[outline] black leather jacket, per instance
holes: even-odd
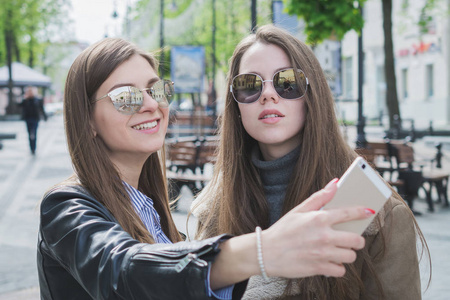
[[[137,299],[210,299],[206,285],[208,266],[220,250],[217,245],[231,237],[224,235],[201,241],[181,242],[174,244],[145,244],[137,241],[124,231],[108,210],[80,186],[59,186],[46,194],[41,205],[40,225],[37,256],[41,299]],[[241,299],[246,283],[235,285],[233,292],[233,299]]]

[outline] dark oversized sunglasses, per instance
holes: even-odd
[[[273,76],[272,80],[263,80],[259,75],[251,73],[241,74],[234,77],[230,86],[230,92],[232,93],[233,97],[238,103],[247,104],[255,102],[260,99],[264,86],[264,82],[272,82],[275,90],[280,97],[284,99],[293,100],[301,98],[305,95],[309,83],[307,78],[302,70],[290,68],[276,72]]]
[[[107,94],[95,100],[96,102],[109,96],[116,110],[123,114],[130,115],[137,113],[141,108],[143,104],[144,92],[151,96],[158,104],[160,108],[167,108],[174,94],[174,82],[167,80],[160,80],[155,82],[152,87],[143,89],[142,90],[132,86],[122,86],[111,91]]]

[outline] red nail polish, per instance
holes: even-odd
[[[374,215],[376,213],[375,210],[369,208],[365,208],[366,214],[369,215]]]

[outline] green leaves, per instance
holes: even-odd
[[[2,0],[0,14],[0,65],[4,65],[6,61],[6,51],[5,37],[7,34],[11,36],[13,61],[25,61],[32,67],[36,60],[37,56],[43,52],[46,45],[54,36],[64,36],[61,29],[68,24],[67,17],[70,6],[70,0]]]
[[[311,44],[319,43],[328,38],[341,40],[345,33],[353,29],[358,32],[362,29],[364,22],[360,10],[366,0],[317,0],[313,1],[295,0],[284,0],[286,12],[292,15],[296,15],[303,19],[305,23],[305,32],[307,36],[307,42]]]
[[[212,69],[213,51],[212,47],[213,27],[213,13],[212,0],[199,1],[187,0],[165,0],[164,17],[165,15],[164,42],[166,51],[164,57],[166,70],[169,70],[168,56],[171,46],[191,45],[205,47],[206,72],[208,77],[212,78]],[[228,61],[238,43],[242,38],[250,33],[251,25],[250,8],[251,0],[216,0],[215,10],[216,20],[216,30],[215,57],[217,69],[226,72],[228,68]],[[160,0],[138,0],[136,7],[136,19],[138,23],[148,19],[148,30],[138,35],[139,39],[148,41],[145,46],[156,50],[159,46]],[[271,23],[271,0],[258,0],[258,25]]]

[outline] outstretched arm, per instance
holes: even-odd
[[[356,250],[364,248],[365,239],[358,234],[333,230],[332,225],[338,223],[365,218],[372,214],[361,207],[357,207],[318,211],[322,207],[332,199],[336,191],[336,179],[323,189],[314,194],[304,202],[293,209],[276,223],[262,233],[262,253],[266,272],[268,276],[277,276],[291,278],[297,278],[318,275],[322,275],[339,277],[345,274],[343,263],[352,263],[356,258]],[[230,239],[220,245],[221,251],[213,263],[211,273],[211,284],[212,288],[218,288],[242,281],[254,275],[261,274],[257,256],[257,245],[255,232]]]

